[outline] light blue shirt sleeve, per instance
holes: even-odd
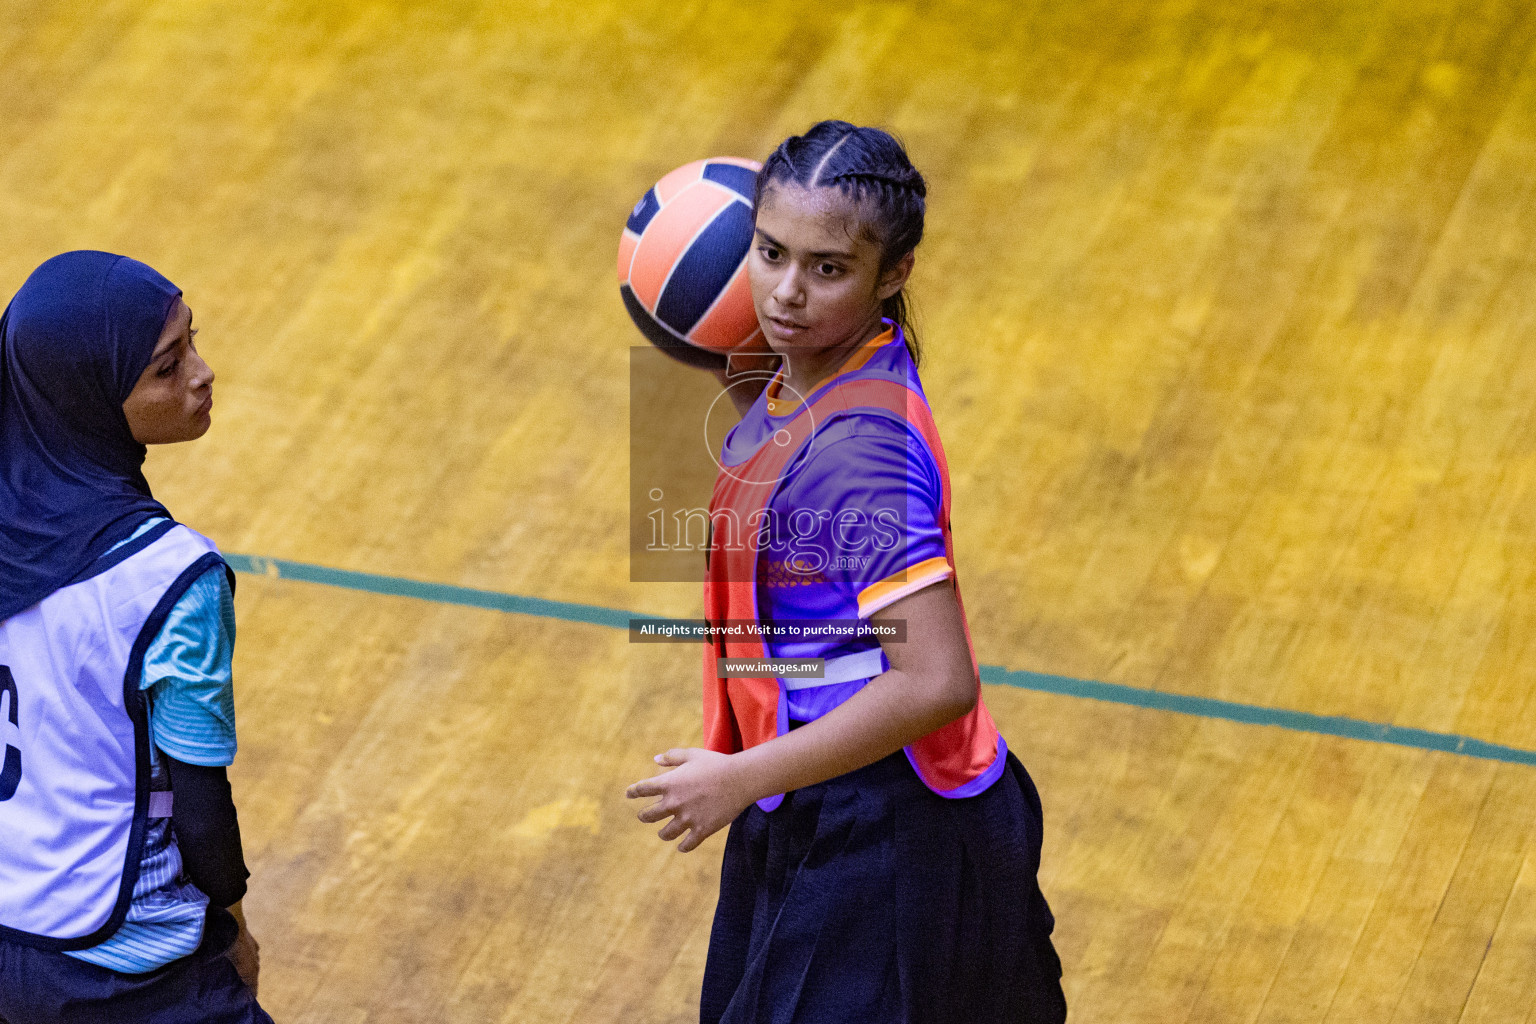
[[[232,673],[235,625],[232,591],[222,566],[215,566],[195,580],[173,607],[159,633],[146,652],[141,683],[148,696],[150,733],[153,745],[183,763],[212,767],[231,765],[237,750]]]

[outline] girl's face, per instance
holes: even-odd
[[[135,440],[142,444],[174,443],[199,438],[209,429],[211,422],[213,372],[196,351],[191,311],[179,296],[173,305],[149,363],[122,407]]]
[[[776,183],[764,189],[756,213],[754,245],[748,260],[748,272],[758,320],[771,349],[783,356],[805,355],[865,340],[880,317],[881,303],[902,288],[913,264],[910,253],[882,275],[880,246],[866,235],[854,204],[835,187],[804,188],[794,184]]]

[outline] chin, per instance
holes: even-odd
[[[735,349],[731,350],[731,354],[756,355],[767,355],[775,352],[766,334],[760,326],[759,331],[747,342]]]
[[[206,434],[211,427],[211,414],[205,413],[196,417],[180,440],[187,441],[199,439]]]
[[[766,337],[767,347],[777,354],[786,357],[801,353],[818,351],[822,346],[819,342],[803,334],[795,339],[781,339],[774,337]]]

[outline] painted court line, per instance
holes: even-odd
[[[1536,752],[1457,735],[1346,718],[1258,706],[987,665],[980,666],[982,682],[1162,711],[1462,755],[1489,760],[1536,766]],[[345,589],[628,630],[630,619],[655,617],[607,607],[543,599],[242,554],[226,554],[225,559],[236,572],[331,586]]]

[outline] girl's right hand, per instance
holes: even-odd
[[[658,834],[665,842],[684,837],[678,845],[679,852],[690,852],[715,832],[729,825],[755,798],[740,789],[735,756],[700,748],[675,748],[653,758],[658,764],[671,771],[632,784],[625,793],[630,800],[653,796],[661,798],[641,809],[637,816],[642,822],[653,823],[671,818]]]

